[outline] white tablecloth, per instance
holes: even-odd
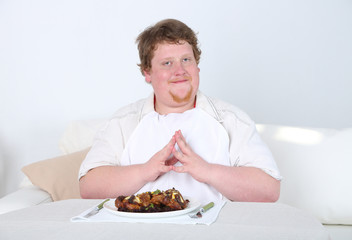
[[[75,199],[43,204],[36,206],[0,215],[0,239],[24,239],[28,240],[35,239],[76,239],[92,240],[101,239],[196,239],[208,240],[220,239],[224,240],[229,239],[239,239],[243,240],[250,239],[266,239],[271,240],[280,239],[290,239],[295,240],[300,239],[315,240],[313,239],[325,240],[329,239],[329,235],[323,226],[314,218],[310,215],[298,209],[283,204],[275,203],[247,203],[229,202],[224,206],[219,215],[217,220],[211,225],[184,225],[180,224],[140,223],[88,222],[70,222],[71,217],[75,216],[92,206],[99,203],[102,200],[87,200]]]

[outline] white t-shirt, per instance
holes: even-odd
[[[229,138],[227,133],[223,127],[211,116],[198,107],[183,113],[173,113],[165,115],[161,115],[153,111],[146,115],[141,121],[129,139],[123,152],[120,161],[121,165],[141,164],[147,162],[152,156],[163,148],[171,139],[177,130],[181,130],[186,141],[195,153],[199,155],[207,162],[220,164],[230,166],[229,151]],[[222,195],[212,187],[206,184],[197,181],[187,173],[179,173],[172,171],[166,173],[153,182],[148,183],[139,190],[137,193],[158,190],[166,190],[173,187],[178,190],[184,195],[196,199],[203,202],[214,201],[222,199]],[[178,146],[175,147],[178,151]],[[176,164],[181,165],[181,163]]]

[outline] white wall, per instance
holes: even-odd
[[[340,128],[352,127],[352,2],[347,0],[315,0],[265,1],[257,0],[229,1],[225,0],[209,1],[200,0],[196,1],[182,0],[177,1],[61,0],[0,0],[0,152],[0,196],[15,190],[23,176],[19,169],[26,164],[59,155],[58,140],[69,122],[75,120],[108,117],[119,107],[147,95],[151,90],[142,77],[137,67],[138,55],[134,41],[138,34],[146,27],[164,18],[178,18],[198,32],[203,52],[201,62],[201,89],[209,95],[229,101],[245,110],[258,123]]]

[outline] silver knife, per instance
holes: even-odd
[[[206,205],[199,209],[199,211],[194,214],[193,214],[188,215],[192,218],[201,218],[203,213],[204,213],[214,206],[214,202],[211,202],[207,204]]]
[[[105,200],[94,208],[94,209],[89,212],[85,215],[82,217],[87,218],[88,218],[92,216],[97,214],[103,207],[104,203],[110,200],[111,199],[107,199]]]

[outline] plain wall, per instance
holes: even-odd
[[[197,32],[203,52],[200,65],[201,84],[200,89],[208,95],[226,100],[243,109],[258,123],[330,128],[352,127],[352,0],[306,0],[272,1],[251,0],[235,1],[219,0],[215,1],[193,0],[168,1],[70,0],[0,0],[0,163],[0,196],[16,190],[24,174],[19,170],[26,164],[59,155],[58,141],[70,121],[86,119],[107,118],[123,105],[148,95],[152,88],[145,82],[137,67],[138,57],[135,39],[144,28],[164,18],[176,18],[183,21]]]

